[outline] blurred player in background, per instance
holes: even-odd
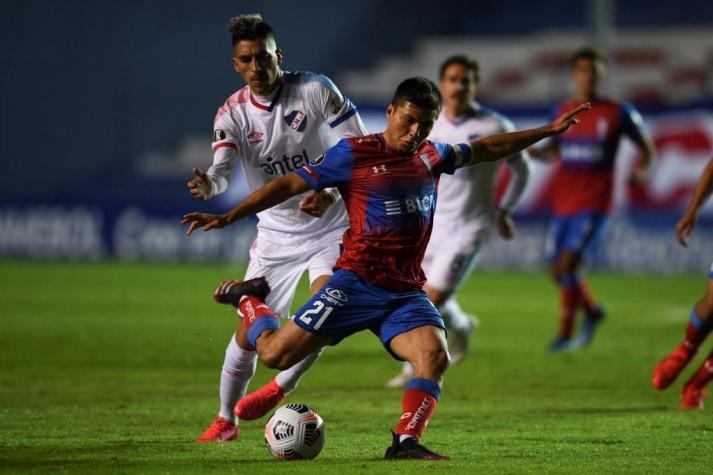
[[[426,140],[439,114],[441,97],[436,85],[424,78],[408,78],[398,86],[387,110],[387,127],[383,133],[342,140],[316,161],[266,184],[225,214],[191,213],[184,215],[182,223],[189,224],[188,234],[202,227],[204,231],[222,227],[283,202],[305,191],[337,186],[346,203],[350,225],[343,238],[344,250],[327,285],[281,326],[264,300],[271,290],[264,278],[234,283],[226,295],[239,308],[243,323],[236,340],[242,348],[255,348],[264,364],[278,368],[288,367],[324,345],[333,345],[359,331],[369,330],[376,334],[391,355],[414,365],[415,373],[404,391],[401,416],[385,457],[438,460],[448,459],[420,445],[419,440],[436,408],[441,391],[442,379],[449,362],[443,320],[422,289],[426,278],[421,266],[431,232],[436,204],[438,180],[442,174],[452,174],[459,168],[510,156],[541,139],[562,132],[577,122],[576,115],[589,107],[584,105],[570,111],[550,124],[539,128],[492,136],[453,146]]]
[[[217,112],[214,126],[213,163],[206,173],[196,167],[188,188],[196,198],[207,200],[226,190],[236,162],[240,163],[250,189],[254,190],[276,178],[293,172],[319,156],[340,138],[365,135],[366,130],[354,106],[327,77],[309,72],[285,72],[281,70],[282,52],[277,46],[273,30],[258,14],[233,17],[227,25],[232,38],[235,68],[247,85],[231,96]],[[273,291],[267,301],[279,316],[287,317],[301,275],[307,270],[313,294],[328,281],[340,252],[342,235],[348,223],[345,209],[335,188],[318,192],[303,193],[259,214],[258,233],[250,252],[250,259],[245,279],[263,276],[270,280]],[[255,371],[256,353],[239,347],[232,336],[226,351],[220,382],[220,409],[217,418],[199,438],[199,442],[232,440],[238,436],[238,419],[256,419],[275,407],[298,383],[301,376],[319,356],[319,351],[280,373],[264,387],[243,398],[249,382]],[[215,297],[219,302],[230,285],[216,290]]]
[[[442,316],[448,332],[448,342],[453,366],[467,355],[469,338],[478,320],[462,311],[456,300],[454,294],[473,269],[494,225],[503,239],[512,239],[515,231],[511,216],[528,181],[529,169],[525,151],[508,158],[505,162],[513,173],[505,195],[496,206],[494,185],[499,166],[499,162],[489,162],[457,170],[453,175],[443,175],[438,186],[438,203],[435,214],[432,234],[422,263],[427,279],[424,289]],[[513,131],[514,125],[503,116],[474,102],[479,82],[479,63],[465,54],[448,57],[441,65],[439,75],[439,88],[443,98],[443,108],[428,139],[438,142],[453,143],[469,142],[481,137]],[[402,387],[413,377],[413,367],[405,362],[402,373],[386,383],[388,387]]]
[[[683,340],[674,350],[655,367],[652,377],[652,385],[657,389],[664,389],[671,385],[695,355],[698,349],[713,328],[713,266],[711,266],[707,290],[704,296],[693,306]],[[698,212],[710,196],[713,189],[713,159],[711,159],[705,168],[695,191],[690,205],[685,214],[676,225],[676,234],[680,245],[687,246],[686,239],[693,230],[697,220]],[[683,386],[680,409],[703,409],[703,399],[707,392],[705,386],[713,377],[713,350],[699,368]]]
[[[584,262],[593,256],[604,234],[611,211],[616,154],[623,135],[631,138],[642,159],[628,180],[632,184],[643,184],[653,160],[655,149],[644,131],[641,117],[632,106],[601,97],[599,93],[605,70],[605,55],[595,48],[584,48],[577,51],[571,59],[571,76],[576,89],[576,98],[556,106],[553,117],[573,108],[581,102],[591,102],[592,110],[582,117],[580,126],[552,140],[543,148],[529,150],[533,157],[548,160],[560,158],[553,187],[554,216],[548,239],[548,256],[551,276],[560,289],[560,314],[559,333],[549,346],[550,351],[559,351],[587,346],[593,338],[595,329],[605,316],[605,312],[590,293],[581,272]],[[573,340],[572,335],[576,314],[580,308],[585,312],[578,339]]]

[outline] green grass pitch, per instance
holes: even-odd
[[[556,327],[557,293],[543,274],[504,272],[477,272],[459,293],[462,306],[480,316],[481,324],[472,341],[472,354],[464,363],[448,370],[441,402],[423,440],[430,448],[453,456],[452,462],[389,462],[381,459],[400,411],[400,391],[383,389],[383,383],[400,369],[371,334],[362,333],[327,351],[288,400],[310,404],[324,417],[327,429],[326,448],[314,462],[273,462],[263,445],[262,430],[265,420],[242,423],[240,442],[200,445],[193,441],[217,412],[217,385],[224,349],[236,322],[233,312],[212,302],[212,289],[220,279],[239,275],[241,270],[223,266],[159,264],[77,263],[37,263],[0,261],[0,471],[112,473],[222,472],[227,473],[409,473],[424,469],[431,473],[494,473],[707,472],[713,459],[713,410],[683,413],[677,409],[681,385],[702,359],[701,354],[669,391],[655,392],[648,383],[653,365],[679,341],[692,303],[704,292],[705,276],[652,277],[597,274],[590,276],[591,287],[610,313],[592,347],[583,352],[551,355],[544,350]],[[274,372],[260,367],[251,387],[266,382]],[[307,295],[304,285],[295,302],[301,303]]]

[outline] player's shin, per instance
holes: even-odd
[[[702,388],[706,386],[713,378],[713,351],[711,351],[707,358],[701,365],[688,381],[685,386],[693,386],[697,388]]]
[[[582,306],[584,310],[587,315],[591,315],[597,312],[598,308],[596,302],[593,297],[584,278],[579,275],[576,280],[578,289],[579,297],[579,302]]]
[[[689,322],[685,331],[685,336],[682,345],[689,353],[694,354],[706,338],[713,328],[713,319],[703,320],[702,321],[695,308],[691,312]]]
[[[422,378],[414,378],[407,384],[402,400],[402,413],[395,432],[399,436],[401,440],[410,437],[420,438],[436,408],[441,391],[440,385],[433,381]]]
[[[559,278],[560,296],[560,310],[559,337],[565,339],[571,338],[578,302],[579,294],[576,276],[569,274],[565,274]]]
[[[229,422],[235,423],[234,408],[238,400],[242,398],[251,379],[255,372],[257,357],[256,352],[249,350],[245,350],[239,347],[233,335],[226,350],[220,381],[220,408],[219,415]]]

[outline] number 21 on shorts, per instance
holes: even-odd
[[[313,303],[313,308],[304,311],[299,317],[300,321],[307,325],[311,325],[314,318],[318,318],[317,322],[312,326],[315,330],[319,329],[325,320],[331,313],[335,309],[331,306],[327,306],[320,300],[315,300]]]

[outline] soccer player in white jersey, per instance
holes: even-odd
[[[365,135],[366,130],[354,106],[326,76],[308,72],[289,72],[281,70],[282,52],[277,46],[273,29],[258,15],[243,15],[231,19],[228,24],[234,51],[233,65],[247,85],[229,97],[217,113],[214,124],[213,163],[206,173],[196,167],[188,188],[196,198],[206,200],[226,190],[236,162],[240,164],[252,191],[311,162],[342,138]],[[250,259],[245,279],[264,277],[269,280],[273,290],[267,302],[279,314],[287,318],[299,279],[308,270],[312,293],[320,289],[332,276],[332,268],[339,256],[342,236],[347,226],[346,213],[338,192],[334,189],[302,194],[258,214],[258,234],[250,252]],[[220,381],[220,408],[218,416],[199,438],[199,442],[234,440],[238,437],[238,419],[257,419],[276,406],[297,384],[301,376],[319,356],[319,351],[279,374],[265,386],[244,397],[247,386],[255,371],[256,353],[239,348],[232,335],[226,351]],[[216,289],[215,298],[222,303],[229,288]]]
[[[467,354],[469,338],[475,326],[475,318],[463,312],[455,298],[456,291],[475,266],[478,257],[494,226],[504,239],[513,239],[514,226],[511,214],[519,201],[528,179],[529,169],[525,151],[506,159],[512,174],[506,193],[496,206],[494,188],[499,162],[489,162],[458,170],[452,175],[442,175],[438,190],[438,198],[432,234],[423,263],[427,279],[424,289],[432,302],[439,310],[448,329],[448,341],[453,365],[462,360]],[[442,111],[429,136],[430,140],[449,143],[467,142],[482,137],[513,131],[514,127],[510,121],[498,113],[484,107],[475,101],[479,77],[479,65],[475,59],[465,55],[456,55],[448,58],[441,64],[439,87],[444,101]],[[402,373],[387,382],[388,387],[402,387],[413,377],[414,371],[410,363],[405,363]]]

